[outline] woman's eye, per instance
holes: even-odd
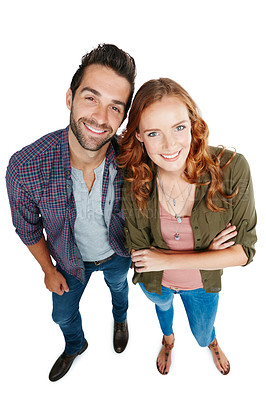
[[[150,137],[153,137],[158,136],[158,132],[151,132],[147,135]]]
[[[185,126],[181,125],[176,127],[176,131],[181,131],[185,129]]]

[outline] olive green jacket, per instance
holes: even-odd
[[[208,174],[202,175],[196,189],[195,200],[191,216],[191,224],[194,237],[195,251],[202,251],[206,250],[214,238],[226,227],[229,222],[237,227],[237,235],[234,239],[235,244],[241,244],[248,258],[247,264],[251,262],[255,253],[254,245],[257,239],[255,230],[256,222],[256,214],[252,183],[249,166],[243,155],[236,153],[235,157],[223,170],[223,178],[224,190],[226,194],[232,194],[238,187],[238,194],[232,199],[222,199],[220,195],[215,195],[214,200],[215,204],[225,209],[225,211],[215,212],[208,209],[206,205],[206,200],[209,184],[203,184],[209,182],[210,178]],[[150,198],[147,204],[147,215],[143,217],[138,208],[131,189],[131,184],[127,182],[124,184],[122,201],[126,222],[125,228],[126,244],[129,251],[153,247],[168,249],[162,237],[160,224],[159,207],[156,180],[154,176]],[[135,272],[133,278],[133,283],[142,282],[148,291],[161,294],[161,284],[163,271],[139,273]],[[222,270],[200,270],[204,288],[206,292],[217,292],[221,290],[221,280]],[[231,151],[225,150],[221,160],[221,167],[233,156]],[[210,152],[215,155],[219,154],[221,148],[209,147]]]

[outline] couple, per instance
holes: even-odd
[[[128,341],[127,309],[128,305],[128,291],[127,274],[132,262],[135,268],[133,282],[138,283],[147,297],[154,303],[163,335],[162,347],[157,359],[157,368],[161,374],[168,374],[171,362],[171,351],[174,345],[173,320],[173,297],[178,293],[183,301],[193,335],[201,346],[209,346],[218,369],[223,375],[229,372],[231,365],[217,343],[214,326],[223,267],[249,264],[254,255],[256,216],[249,167],[243,156],[223,149],[208,147],[208,127],[199,114],[196,104],[182,87],[170,79],[160,79],[147,82],[138,91],[131,106],[136,72],[134,58],[113,45],[100,45],[82,58],[82,63],[74,75],[66,95],[66,102],[70,112],[70,125],[65,129],[48,134],[13,155],[8,166],[6,181],[14,225],[19,236],[42,267],[46,286],[53,296],[53,319],[60,327],[65,339],[65,349],[48,374],[51,381],[57,381],[67,373],[76,357],[84,352],[88,346],[82,327],[79,302],[93,271],[102,271],[112,298],[114,325],[113,343],[116,353],[123,353]],[[118,140],[115,135],[130,109],[127,128]]]

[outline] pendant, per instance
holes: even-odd
[[[181,217],[176,214],[175,217],[177,222],[180,224],[182,221]]]
[[[175,207],[176,203],[175,199],[173,199],[173,200],[173,204]]]
[[[177,232],[174,236],[175,240],[177,240],[177,242],[180,238],[179,234]]]

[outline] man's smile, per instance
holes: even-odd
[[[89,125],[85,123],[84,124],[87,129],[88,130],[95,134],[103,134],[107,132],[107,130],[104,130],[96,129]]]

